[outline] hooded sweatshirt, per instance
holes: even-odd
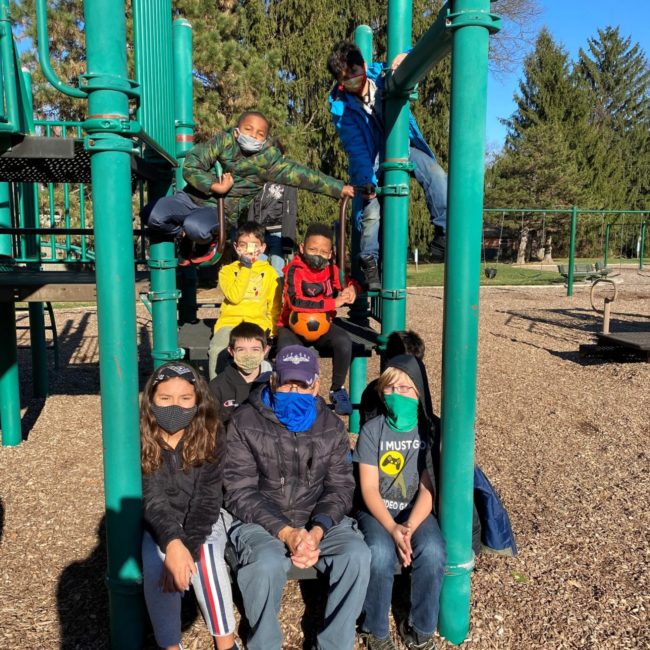
[[[435,477],[433,461],[434,442],[432,414],[428,406],[430,400],[425,371],[420,361],[411,355],[400,355],[389,360],[388,367],[394,367],[404,372],[410,377],[417,389],[419,396],[418,423],[412,430],[404,433],[395,432],[388,426],[385,415],[381,415],[369,421],[363,426],[353,457],[353,462],[375,466],[379,469],[380,492],[386,506],[393,517],[406,516],[412,507],[416,498],[422,473],[426,468],[435,486]],[[357,506],[365,510],[362,498],[357,495]]]

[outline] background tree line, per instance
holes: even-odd
[[[526,59],[515,112],[508,120],[508,138],[504,150],[492,160],[487,172],[486,205],[557,207],[578,203],[582,207],[635,207],[648,204],[648,64],[642,51],[609,27],[590,40],[578,63],[573,63],[545,30],[538,36],[534,51]],[[333,83],[325,64],[333,43],[352,36],[355,26],[365,23],[374,28],[375,60],[385,60],[387,0],[370,3],[359,0],[297,2],[293,0],[173,0],[173,12],[193,24],[197,139],[205,139],[220,128],[232,125],[241,111],[255,107],[270,116],[274,136],[283,144],[287,155],[332,175],[347,178],[347,163],[330,119],[327,98]],[[85,69],[82,0],[49,0],[50,47],[54,66],[61,78],[73,85]],[[436,67],[419,86],[419,99],[412,107],[425,135],[443,166],[447,165],[450,78],[448,60]],[[84,119],[85,104],[59,94],[46,84],[34,59],[35,21],[34,0],[15,0],[13,10],[17,34],[28,46],[23,58],[34,74],[35,105],[41,117]],[[507,18],[502,31],[492,40],[491,65],[498,70],[509,70],[518,63],[522,49],[531,41],[534,21],[540,10],[536,0],[501,0],[494,9]],[[432,233],[418,184],[413,183],[409,246],[424,248]],[[337,209],[331,200],[301,192],[299,218],[302,229],[313,220],[334,220]],[[442,4],[441,0],[413,0],[413,42],[430,26]],[[130,0],[127,0],[127,16],[130,21]]]
[[[607,26],[589,39],[574,62],[545,28],[539,33],[534,50],[524,59],[523,78],[515,95],[516,111],[504,121],[508,129],[504,149],[491,161],[486,178],[486,207],[568,208],[573,205],[590,209],[650,209],[650,71],[648,60],[638,44],[621,35],[618,28]],[[552,241],[559,245],[559,255],[565,254],[568,246],[569,215],[531,215],[522,220],[505,218],[505,228],[510,233],[521,231],[522,244],[536,257],[549,257]],[[577,247],[580,256],[600,255],[603,249],[604,217],[580,216]],[[636,229],[619,224],[638,222],[649,215],[610,215],[607,220],[618,225],[612,232],[617,238],[612,244],[614,252],[634,256]],[[531,242],[525,242],[530,231]]]

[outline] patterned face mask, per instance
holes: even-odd
[[[235,352],[233,356],[235,363],[240,370],[246,374],[250,374],[260,366],[264,358],[264,351],[241,351],[239,352]]]
[[[151,409],[154,416],[159,427],[168,433],[173,435],[179,431],[188,427],[198,410],[196,405],[189,408],[184,408],[177,405],[163,406],[152,404]]]

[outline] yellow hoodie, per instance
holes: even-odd
[[[215,332],[219,329],[225,327],[233,327],[244,321],[259,325],[265,331],[269,330],[273,337],[276,333],[278,316],[281,308],[282,294],[277,273],[268,261],[256,260],[250,268],[245,266],[239,261],[234,262],[221,268],[218,278],[219,285],[225,297],[220,309],[220,314],[214,328]]]

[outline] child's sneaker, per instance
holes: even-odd
[[[353,409],[349,396],[345,388],[341,386],[338,390],[330,391],[330,399],[334,407],[335,413],[339,415],[352,415]]]
[[[424,636],[417,633],[406,621],[401,621],[398,628],[399,635],[407,649],[412,650],[436,650],[436,645],[432,635]]]
[[[217,241],[214,240],[208,244],[199,244],[194,246],[194,253],[191,259],[191,263],[195,265],[199,265],[203,264],[207,265],[211,265],[217,262],[220,257],[217,247]]]
[[[390,636],[384,639],[380,639],[368,632],[362,632],[360,635],[365,647],[369,650],[397,650]]]

